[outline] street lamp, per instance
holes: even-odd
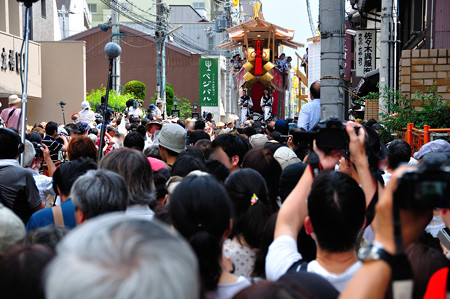
[[[178,100],[176,97],[174,100],[174,105],[172,110],[171,113],[172,116],[177,115],[178,117],[179,119],[180,117],[180,111],[178,108],[177,110]]]
[[[199,119],[198,104],[196,103],[193,104],[194,112],[192,112],[191,117],[197,119]]]

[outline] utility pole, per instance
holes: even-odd
[[[120,0],[111,0],[111,6],[112,10],[111,17],[111,41],[119,45],[120,47],[120,34],[119,17],[118,8],[119,10],[118,1]],[[119,56],[114,60],[113,64],[112,85],[111,89],[117,91],[115,92],[120,93],[121,81],[120,57]]]
[[[162,101],[163,116],[164,120],[167,116],[166,101],[166,96],[165,89],[166,91],[165,74],[165,45],[166,31],[165,12],[165,8],[161,0],[156,0],[156,7],[157,21],[156,19],[157,27],[157,31],[155,31],[155,36],[157,43],[157,100]]]
[[[322,119],[324,120],[330,117],[336,117],[341,120],[344,120],[344,80],[343,82],[345,56],[344,49],[345,27],[345,1],[339,0],[320,0],[320,21],[321,43],[321,91],[320,89],[321,99]]]
[[[388,97],[384,90],[389,90],[393,87],[390,85],[391,81],[390,65],[393,57],[392,48],[393,38],[391,38],[391,29],[393,4],[392,0],[382,0],[381,23],[380,53],[380,64],[379,71],[380,75],[379,88],[381,94],[380,97],[380,101],[379,105],[381,109],[388,110]]]

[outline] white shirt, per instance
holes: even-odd
[[[266,259],[266,276],[268,280],[276,281],[287,272],[294,263],[302,259],[301,255],[297,249],[297,242],[291,236],[283,235],[274,240],[270,246]],[[323,277],[327,280],[340,292],[344,289],[355,273],[358,271],[362,264],[360,260],[348,268],[345,272],[338,274],[331,273],[321,266],[318,262],[314,260],[308,264],[306,271],[317,274]]]
[[[78,114],[78,123],[84,122],[88,124],[91,127],[95,127],[95,113],[89,108],[90,109],[85,109],[81,110]]]
[[[235,283],[227,284],[219,284],[216,290],[215,291],[211,291],[206,294],[206,298],[209,299],[230,299],[236,294],[245,288],[251,285],[251,283],[244,277],[242,276],[241,275]]]
[[[144,205],[133,205],[126,208],[125,214],[128,216],[130,216],[143,219],[146,220],[152,220],[154,216],[154,213],[148,206]]]
[[[140,117],[138,118],[142,117],[143,113],[141,109],[139,108],[129,107],[129,115],[131,116]]]
[[[297,126],[298,128],[302,128],[306,130],[307,131],[311,131],[311,130],[320,120],[321,114],[321,110],[320,99],[316,99],[312,100],[303,106],[300,111]]]

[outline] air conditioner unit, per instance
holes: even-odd
[[[227,28],[227,19],[225,15],[219,15],[215,20],[215,31],[220,32],[222,32],[226,30]]]

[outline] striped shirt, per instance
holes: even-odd
[[[52,161],[54,162],[58,161],[59,153],[63,146],[63,144],[59,143],[56,139],[48,135],[46,135],[42,142],[44,144],[48,147]]]

